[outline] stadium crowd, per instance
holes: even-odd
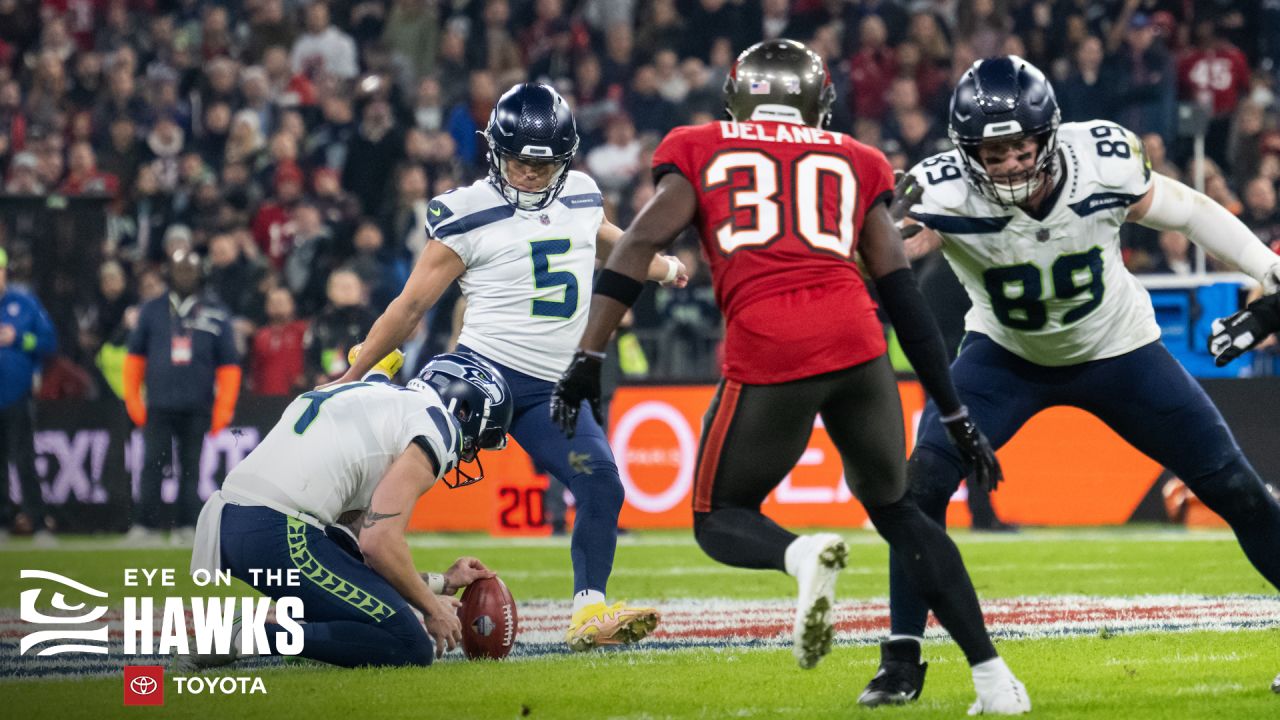
[[[515,82],[552,82],[573,105],[582,139],[577,166],[591,174],[606,193],[608,217],[623,228],[654,191],[646,167],[661,136],[673,127],[722,117],[721,86],[737,52],[762,38],[791,37],[804,41],[827,60],[839,93],[832,126],[880,149],[901,169],[947,147],[946,114],[951,85],[976,58],[1014,52],[1051,71],[1066,121],[1109,117],[1140,134],[1156,170],[1192,182],[1190,129],[1198,115],[1206,125],[1204,188],[1280,252],[1280,100],[1280,7],[1255,0],[972,0],[350,0],[306,3],[295,0],[0,0],[0,162],[4,193],[20,196],[102,196],[109,208],[105,236],[77,239],[100,254],[95,291],[82,294],[58,376],[44,391],[61,397],[123,395],[121,374],[140,303],[165,295],[167,265],[176,252],[195,252],[204,264],[204,293],[230,311],[247,393],[285,396],[342,374],[348,349],[401,288],[424,242],[427,200],[488,173],[482,130],[496,97]],[[686,234],[677,249],[695,279],[684,289],[658,289],[637,307],[621,370],[629,376],[714,378],[720,321],[695,238]],[[1191,273],[1187,240],[1178,234],[1130,228],[1127,259],[1134,271]],[[455,290],[424,320],[410,360],[447,348],[458,313]],[[11,286],[30,287],[34,235],[4,228]]]

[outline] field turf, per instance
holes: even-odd
[[[870,532],[846,532],[853,551],[837,595],[848,618],[865,611],[875,620],[868,629],[845,632],[839,646],[815,671],[799,671],[775,625],[793,593],[794,582],[779,573],[733,570],[707,560],[687,533],[633,533],[621,542],[609,596],[651,602],[670,611],[662,635],[629,650],[570,656],[557,645],[572,583],[565,539],[510,540],[464,535],[414,537],[415,558],[422,569],[441,569],[462,553],[476,555],[501,573],[522,607],[523,655],[500,663],[448,659],[429,669],[352,671],[297,664],[225,671],[225,675],[262,677],[267,695],[181,695],[167,682],[164,708],[123,708],[119,669],[79,677],[62,670],[28,673],[30,657],[16,658],[19,571],[38,568],[60,573],[119,597],[125,567],[186,567],[187,552],[168,548],[126,549],[107,538],[67,538],[58,550],[41,551],[15,540],[0,548],[0,616],[7,618],[0,642],[0,703],[24,718],[191,717],[245,720],[282,717],[479,718],[962,717],[973,696],[968,670],[958,650],[940,634],[925,647],[930,668],[923,700],[909,707],[868,711],[853,702],[875,667],[886,583],[886,546]],[[1228,533],[1142,529],[1030,530],[1011,535],[955,534],[995,626],[1000,651],[1028,687],[1037,718],[1280,718],[1280,697],[1267,689],[1280,668],[1280,604],[1273,589],[1252,570]],[[167,590],[128,590],[128,594],[210,594],[215,589],[182,586]],[[699,613],[717,627],[741,628],[718,641],[700,626]],[[1225,626],[1202,608],[1219,602],[1231,610]],[[1056,608],[1040,614],[999,609],[1024,603]],[[1200,604],[1201,608],[1173,618],[1159,610]],[[244,595],[244,587],[230,587],[224,594]]]

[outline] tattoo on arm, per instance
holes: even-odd
[[[362,523],[362,528],[370,528],[379,521],[400,515],[402,513],[396,512],[398,513],[385,514],[370,510],[364,516]]]

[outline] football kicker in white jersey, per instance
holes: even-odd
[[[459,281],[467,302],[459,344],[528,375],[554,381],[567,366],[585,325],[597,254],[596,239],[604,219],[602,194],[595,182],[585,174],[570,170],[561,195],[543,209],[521,210],[508,203],[487,178],[433,199],[428,206],[428,228],[432,237],[458,254],[466,268]]]

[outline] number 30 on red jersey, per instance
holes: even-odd
[[[702,175],[703,192],[711,192],[734,181],[734,174],[745,173],[749,176],[749,183],[729,190],[730,215],[715,231],[714,236],[721,250],[727,255],[739,249],[768,245],[784,233],[785,212],[783,205],[789,205],[794,234],[815,249],[848,258],[852,255],[855,238],[855,216],[858,180],[848,159],[841,155],[822,152],[809,152],[790,161],[791,187],[788,194],[781,186],[782,164],[761,150],[741,149],[718,153],[705,165]],[[830,223],[823,210],[823,189],[830,193],[836,191],[834,224]],[[738,212],[748,211],[753,221],[749,224],[738,223]]]

